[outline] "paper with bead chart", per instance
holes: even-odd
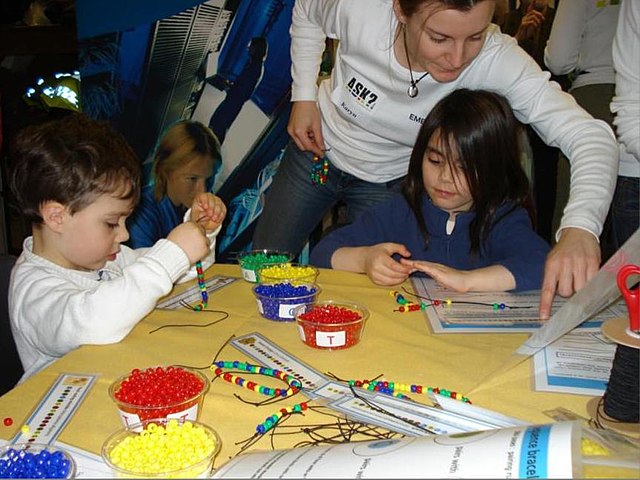
[[[605,391],[609,379],[616,348],[616,344],[607,339],[599,330],[594,331],[576,330],[567,334],[536,353],[533,358],[533,366],[536,391],[545,391],[594,396],[601,396]]]
[[[174,294],[160,301],[155,307],[159,309],[168,309],[173,310],[183,308],[187,305],[196,305],[201,299],[201,293],[199,287],[195,285],[183,291],[178,294]],[[215,275],[205,280],[206,290],[210,294],[239,279],[235,277],[228,277],[220,275]]]
[[[434,333],[512,333],[533,332],[539,329],[544,323],[539,320],[538,310],[540,299],[540,291],[534,291],[517,293],[501,292],[478,292],[460,293],[438,286],[433,279],[426,277],[412,277],[411,281],[416,295],[426,298],[438,300],[438,305],[427,306],[423,311],[428,324]],[[599,328],[603,321],[619,316],[622,311],[623,304],[608,306],[589,321],[582,324],[580,328]],[[552,314],[560,310],[568,300],[558,296],[553,301]],[[428,300],[417,298],[407,293],[400,292],[407,300],[416,303],[422,302],[429,304]],[[413,315],[419,312],[395,313],[397,315]],[[447,299],[452,301],[447,304]],[[505,308],[500,308],[501,303]]]
[[[257,332],[232,339],[230,344],[262,365],[284,371],[300,381],[303,386],[302,393],[309,398],[361,422],[383,427],[408,436],[417,436],[429,434],[450,434],[520,425],[522,421],[455,400],[451,402],[457,404],[456,409],[444,406],[439,399],[440,408],[430,407],[416,401],[410,401],[358,388],[358,399],[348,387],[317,371],[269,340]]]

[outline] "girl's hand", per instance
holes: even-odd
[[[204,228],[207,233],[211,232],[218,228],[223,221],[226,215],[226,206],[219,197],[208,192],[197,194],[194,200],[191,209],[191,220]]]
[[[390,242],[371,246],[359,247],[340,247],[332,254],[331,265],[333,269],[342,270],[359,273],[365,273],[374,283],[384,286],[390,286],[399,284],[406,280],[413,270],[395,260],[392,256],[396,254],[406,258],[412,255],[404,245]]]
[[[447,289],[463,293],[470,292],[493,291],[507,291],[516,288],[516,282],[512,273],[505,267],[501,265],[493,265],[472,270],[458,270],[441,264],[424,261],[414,261],[405,259],[401,259],[401,263],[416,270],[424,272],[435,280],[437,284]]]
[[[289,134],[301,151],[309,151],[321,158],[325,155],[325,148],[322,134],[320,114],[317,105],[315,101],[298,101],[293,103],[291,112],[287,128]]]
[[[395,260],[392,255],[397,254],[403,257],[410,257],[411,254],[404,245],[389,242],[379,244],[369,247],[364,247],[364,253],[363,257],[364,265],[364,271],[374,284],[385,286],[390,286],[397,285],[405,281],[412,272],[412,268],[401,263]]]
[[[414,269],[425,273],[434,279],[437,284],[445,288],[459,292],[465,292],[470,291],[467,282],[467,277],[470,272],[455,269],[441,264],[424,261],[416,261],[401,259],[401,263]]]

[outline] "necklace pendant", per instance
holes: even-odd
[[[407,94],[410,98],[414,98],[419,94],[418,89],[415,83],[411,83],[407,90]]]

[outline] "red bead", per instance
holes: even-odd
[[[13,423],[13,419],[10,417],[5,417],[3,421],[4,425],[8,427],[12,425]]]

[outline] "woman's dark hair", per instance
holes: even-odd
[[[486,0],[397,0],[401,9],[406,16],[410,17],[425,5],[431,4],[440,6],[444,9],[451,9],[463,11],[471,10],[474,6]]]
[[[80,113],[74,113],[61,119],[27,127],[18,132],[10,150],[10,165],[11,171],[9,181],[11,191],[27,221],[37,224],[44,222],[39,212],[42,204],[48,201],[56,201],[68,207],[71,215],[90,205],[99,195],[107,193],[122,199],[131,199],[134,204],[138,201],[140,193],[141,162],[123,136],[112,128],[108,123],[94,120]]]
[[[515,118],[507,100],[499,94],[483,90],[458,89],[439,101],[427,116],[419,132],[411,155],[408,172],[403,188],[403,194],[415,215],[421,232],[428,243],[429,235],[422,211],[422,201],[425,190],[422,169],[429,142],[434,134],[439,135],[446,160],[452,169],[457,162],[464,173],[473,202],[473,209],[477,215],[470,225],[471,253],[478,253],[491,228],[501,218],[494,218],[498,208],[507,202],[513,202],[514,206],[525,204],[529,191],[529,183],[521,165],[519,137],[521,125]]]

